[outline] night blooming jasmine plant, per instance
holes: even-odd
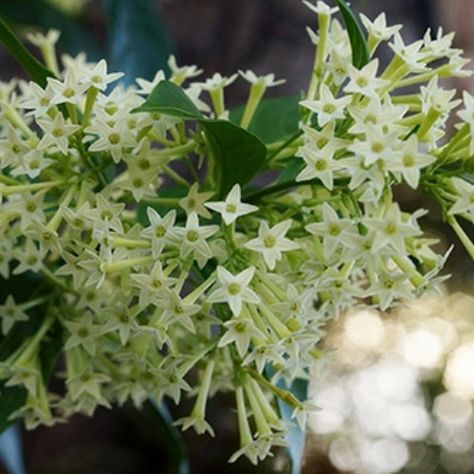
[[[295,379],[309,379],[309,368],[323,355],[318,347],[325,322],[350,308],[367,306],[384,310],[437,287],[446,256],[435,252],[422,227],[425,210],[404,211],[394,199],[394,187],[405,186],[425,192],[438,202],[443,216],[473,259],[474,247],[466,229],[474,223],[474,98],[465,92],[461,100],[440,84],[444,78],[468,76],[461,51],[452,47],[453,35],[429,32],[414,44],[405,44],[398,26],[387,26],[384,13],[373,21],[361,16],[366,34],[344,2],[338,1],[343,23],[333,8],[320,1],[306,4],[315,14],[315,31],[308,30],[316,51],[308,91],[296,99],[263,99],[266,89],[282,83],[273,76],[239,71],[240,80],[249,82],[249,98],[241,110],[228,110],[224,92],[239,76],[202,78],[196,66],[178,66],[173,56],[169,61],[170,74],[158,70],[152,82],[138,77],[130,88],[120,85],[121,73],[110,73],[104,60],[91,64],[83,54],[56,59],[54,44],[58,37],[55,33],[30,38],[42,51],[46,67],[32,59],[3,24],[0,32],[34,80],[0,82],[0,281],[6,297],[1,303],[0,381],[1,429],[21,418],[28,428],[60,422],[77,413],[92,414],[97,407],[132,401],[138,408],[146,401],[179,403],[183,396],[194,396],[195,404],[189,416],[176,423],[215,435],[206,417],[216,392],[233,393],[240,445],[230,461],[245,455],[253,464],[271,454],[273,447],[285,445],[286,432],[294,422],[304,428],[307,411],[314,407],[289,389]],[[378,62],[377,48],[383,42],[392,53],[387,67]],[[294,419],[282,417],[281,406],[292,410]],[[454,132],[448,134],[448,121],[454,122]]]

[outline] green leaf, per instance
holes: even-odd
[[[42,323],[44,315],[43,308],[39,306],[29,311],[30,319],[23,322],[16,323],[8,334],[0,338],[0,362],[3,362],[22,345],[22,343],[38,331]],[[29,272],[6,280],[0,277],[0,304],[10,294],[14,297],[16,302],[22,302],[31,299],[33,295],[39,291],[42,280],[35,274]],[[43,377],[46,383],[51,376],[59,354],[63,346],[62,325],[57,320],[50,329],[41,344],[39,356],[41,362]],[[24,404],[27,394],[27,390],[19,386],[5,387],[3,380],[0,384],[0,433],[14,423],[7,418]],[[43,287],[43,291],[48,292],[49,288]]]
[[[234,184],[245,185],[261,170],[265,163],[266,153],[266,147],[258,137],[244,129],[230,122],[221,120],[200,120],[199,122],[205,133],[218,167],[218,171],[217,182],[219,187],[218,193],[221,197],[226,195],[230,190]]]
[[[3,383],[0,384],[0,434],[14,422],[8,419],[11,414],[23,406],[26,400],[27,394],[27,390],[21,386],[5,387]]]
[[[243,186],[249,182],[264,165],[267,151],[262,141],[252,133],[228,121],[205,118],[181,88],[169,81],[161,81],[154,89],[143,105],[133,110],[136,112],[143,112],[160,113],[178,118],[196,120],[201,126],[205,134],[217,165],[216,170],[216,179],[219,195],[223,196],[237,183]]]
[[[280,173],[276,182],[281,183],[290,181],[294,180],[299,173],[303,167],[303,163],[302,159],[296,157],[291,159],[291,160],[284,169]]]
[[[341,12],[344,22],[346,26],[350,41],[352,50],[352,61],[354,66],[359,69],[365,66],[369,61],[369,52],[366,38],[357,19],[345,0],[335,0]]]
[[[261,101],[256,110],[248,129],[265,143],[270,143],[284,139],[297,132],[300,118],[299,109],[300,96],[289,96],[285,97],[265,99]],[[244,106],[241,106],[230,112],[230,120],[238,125],[243,114]]]
[[[32,80],[36,82],[42,87],[46,86],[48,77],[54,77],[54,74],[44,66],[28,51],[2,18],[0,18],[0,40],[30,76]]]
[[[143,112],[160,113],[178,118],[187,119],[200,119],[204,117],[194,104],[180,87],[169,81],[163,80],[156,86],[143,104],[139,107],[134,109],[132,112]]]
[[[109,51],[108,58],[111,69],[122,71],[125,75],[121,82],[132,83],[137,76],[152,80],[157,70],[167,68],[166,62],[173,48],[164,23],[158,14],[156,6],[158,2],[151,0],[101,0],[107,17]]]

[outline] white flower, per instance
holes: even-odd
[[[42,150],[33,150],[23,156],[18,166],[11,171],[12,176],[26,175],[30,178],[33,179],[39,176],[42,171],[53,163],[54,161],[45,157]]]
[[[322,127],[328,123],[337,119],[343,119],[345,116],[345,108],[352,100],[352,96],[347,96],[336,99],[331,92],[328,86],[322,84],[320,88],[319,100],[305,100],[300,102],[301,105],[313,112],[317,113],[318,124]]]
[[[172,228],[172,235],[179,241],[180,249],[180,256],[185,259],[189,254],[193,253],[198,262],[201,267],[205,266],[206,261],[212,257],[212,252],[206,240],[208,238],[215,234],[219,229],[218,225],[200,226],[197,213],[193,212],[188,216],[185,228],[179,227]]]
[[[140,289],[139,302],[140,306],[144,308],[148,306],[151,302],[155,302],[177,281],[176,278],[167,276],[169,272],[164,272],[160,261],[157,261],[148,273],[133,273],[129,276],[136,284],[132,283]]]
[[[215,303],[224,302],[228,304],[232,312],[235,316],[239,315],[242,309],[243,302],[255,304],[260,303],[260,299],[256,293],[248,287],[254,275],[255,271],[255,267],[250,267],[244,270],[237,275],[233,275],[222,266],[217,266],[217,274],[218,280],[221,286],[208,296],[208,303]]]
[[[29,150],[28,146],[21,137],[16,129],[9,125],[5,127],[7,137],[3,139],[0,139],[0,168],[4,168],[11,165],[18,165],[21,159]]]
[[[336,122],[330,122],[320,129],[322,130],[317,130],[313,128],[303,125],[302,128],[304,132],[304,136],[308,146],[309,145],[317,150],[323,149],[330,142],[335,152],[347,146],[348,141],[335,136]]]
[[[332,255],[339,245],[352,246],[353,234],[348,231],[353,224],[353,220],[346,218],[340,218],[335,211],[329,204],[325,203],[321,206],[322,210],[322,222],[309,224],[305,228],[308,232],[314,235],[321,236],[323,239],[323,251],[326,258],[328,258]]]
[[[65,76],[64,81],[51,78],[46,79],[54,94],[51,103],[53,104],[70,103],[76,105],[80,103],[87,88],[86,84],[79,83],[76,79],[71,69],[68,69]]]
[[[46,34],[42,34],[41,32],[27,33],[26,37],[31,43],[39,48],[47,47],[51,47],[56,44],[60,37],[60,31],[53,29],[49,29]]]
[[[391,272],[383,271],[379,268],[376,272],[376,282],[373,282],[366,291],[366,296],[373,296],[382,311],[384,311],[392,304],[394,300],[404,299],[405,300],[411,299],[414,297],[408,275],[399,271]]]
[[[333,186],[334,172],[343,168],[344,168],[344,162],[340,160],[335,160],[334,157],[335,150],[332,143],[328,143],[325,147],[319,150],[313,150],[308,147],[303,147],[298,151],[297,156],[302,158],[305,162],[306,166],[296,177],[297,182],[309,180],[317,177],[327,189],[332,190]]]
[[[321,1],[318,1],[316,5],[308,1],[304,0],[303,3],[311,10],[319,15],[327,15],[329,16],[338,11],[338,8],[336,7],[331,8],[325,3]]]
[[[211,91],[215,90],[222,89],[233,83],[237,78],[239,74],[234,74],[229,77],[223,76],[219,73],[215,73],[212,77],[207,79],[204,83],[201,84],[202,89],[207,91]]]
[[[137,91],[138,94],[149,95],[153,90],[161,81],[165,80],[165,75],[162,70],[158,70],[155,74],[154,78],[150,81],[146,80],[142,78],[137,78],[136,81],[140,88]]]
[[[457,115],[469,125],[470,129],[470,141],[469,154],[472,155],[474,154],[474,97],[466,91],[463,91],[463,104],[465,108],[458,112]]]
[[[244,358],[248,351],[252,338],[264,339],[264,335],[258,330],[251,319],[241,317],[239,318],[234,318],[223,324],[227,329],[226,333],[219,339],[218,347],[223,347],[231,343],[235,343],[240,357]]]
[[[396,33],[394,36],[394,42],[389,44],[390,47],[395,54],[402,59],[409,68],[414,72],[420,72],[426,70],[426,67],[423,61],[429,53],[427,53],[421,49],[423,45],[423,41],[419,40],[409,45],[405,45],[400,33]]]
[[[163,218],[155,209],[148,207],[147,210],[147,214],[150,224],[150,226],[144,229],[141,233],[142,237],[152,240],[152,253],[155,258],[159,256],[163,250],[164,246],[171,241],[173,236],[172,231],[176,218],[176,210],[169,211]]]
[[[241,202],[241,195],[240,184],[235,184],[227,196],[225,201],[214,202],[210,202],[203,204],[208,208],[220,213],[226,225],[233,223],[239,217],[258,210],[258,207]]]
[[[188,195],[184,198],[179,201],[179,205],[184,209],[188,216],[191,212],[195,212],[199,215],[205,218],[210,219],[212,216],[203,205],[210,198],[215,194],[212,192],[207,192],[199,193],[199,183],[195,182],[188,191]]]
[[[250,70],[244,71],[239,70],[240,76],[252,84],[264,86],[264,88],[277,86],[282,84],[286,82],[285,80],[275,80],[275,76],[273,73],[261,76],[257,76],[254,72]]]
[[[365,134],[368,126],[373,126],[380,130],[384,130],[388,135],[393,131],[403,133],[406,129],[397,123],[408,113],[409,107],[404,105],[393,105],[387,95],[383,101],[377,96],[369,98],[369,101],[362,104],[352,105],[349,108],[350,115],[354,118],[355,122],[348,131],[353,134]]]
[[[20,104],[22,108],[32,110],[27,114],[32,114],[36,118],[41,116],[45,114],[50,108],[53,104],[54,92],[51,86],[48,84],[45,89],[42,88],[37,84],[31,81],[28,85],[28,91],[27,89],[28,96],[23,99]]]
[[[368,17],[363,14],[360,15],[363,24],[367,30],[370,36],[374,37],[378,42],[383,41],[387,41],[396,33],[402,28],[402,25],[394,25],[390,27],[387,26],[385,13],[381,12],[372,22]]]
[[[365,134],[365,138],[362,140],[357,139],[347,148],[351,151],[358,157],[362,157],[366,167],[378,162],[391,163],[394,159],[396,153],[394,148],[399,145],[398,135],[395,131],[387,134],[384,134],[382,129],[367,123]]]
[[[446,90],[438,85],[438,77],[434,76],[425,87],[421,85],[419,99],[420,97],[422,108],[422,112],[426,114],[433,108],[438,114],[444,114],[448,112],[459,105],[463,101],[459,100],[450,101],[456,94],[456,89]]]
[[[462,214],[464,213],[471,214],[474,219],[474,185],[460,178],[454,177],[451,180],[452,187],[455,191],[457,195],[457,199],[449,210],[449,214],[453,215],[456,214]]]
[[[418,141],[416,136],[414,133],[408,140],[404,142],[402,148],[396,153],[396,157],[400,159],[398,163],[390,164],[389,167],[391,171],[396,171],[400,172],[407,183],[415,190],[418,186],[420,175],[420,169],[423,168],[436,161],[435,157],[418,151]]]
[[[292,223],[291,218],[270,228],[269,227],[266,221],[261,221],[258,233],[258,237],[247,242],[244,247],[261,253],[270,271],[274,269],[277,261],[281,259],[282,252],[294,250],[299,248],[298,244],[284,237],[290,228]]]
[[[201,74],[203,70],[196,68],[198,67],[194,65],[188,66],[178,66],[176,62],[176,58],[172,54],[169,58],[167,63],[172,73],[171,78],[176,84],[180,85],[186,80],[197,76]]]
[[[25,243],[23,248],[18,248],[15,257],[19,262],[18,266],[11,272],[15,275],[23,273],[27,271],[35,272],[39,272],[43,265],[43,260],[45,252],[40,248],[38,248],[36,243],[31,239],[28,238]]]
[[[83,76],[80,81],[83,84],[87,86],[87,88],[94,87],[102,91],[106,91],[107,85],[113,82],[122,77],[125,74],[121,72],[115,73],[107,73],[107,65],[106,60],[102,59],[91,68],[87,67],[82,70]]]
[[[90,151],[105,151],[110,153],[115,163],[118,163],[123,157],[123,150],[126,148],[132,148],[137,145],[136,141],[131,131],[124,120],[120,120],[114,123],[102,121],[96,121],[94,125],[90,126],[85,129],[85,133],[96,134],[100,137],[92,143],[89,148]]]
[[[345,86],[344,90],[347,94],[349,92],[362,94],[368,97],[377,97],[377,90],[384,86],[389,84],[389,81],[382,79],[376,77],[378,66],[378,59],[374,59],[359,70],[349,63],[348,67],[348,71],[350,82]]]
[[[53,120],[45,118],[36,120],[38,124],[44,132],[44,135],[38,145],[38,148],[43,149],[55,144],[60,149],[62,153],[67,154],[69,147],[68,140],[80,127],[79,125],[75,125],[64,119],[62,113],[58,112]]]
[[[20,305],[16,303],[12,295],[8,295],[4,304],[0,306],[0,310],[1,326],[3,335],[5,335],[9,332],[16,322],[21,321],[25,321],[29,319],[26,313],[25,313]]]
[[[363,221],[364,225],[376,232],[372,249],[372,253],[375,253],[385,246],[390,246],[393,250],[401,255],[406,254],[405,243],[405,238],[421,235],[422,233],[420,229],[414,220],[404,219],[397,203],[393,203],[383,217],[375,218],[365,218]]]

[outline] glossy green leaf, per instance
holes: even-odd
[[[205,118],[181,88],[169,81],[161,81],[154,89],[144,104],[133,110],[137,112],[143,112],[160,113],[177,118],[195,120],[201,125],[206,137],[217,165],[215,179],[220,197],[224,195],[237,183],[243,186],[251,180],[264,165],[266,156],[266,148],[262,141],[254,134],[228,121]]]
[[[282,183],[290,181],[294,181],[297,176],[304,166],[303,159],[294,157],[288,163],[286,167],[280,173],[276,182],[278,183]]]
[[[0,20],[0,42],[2,42],[30,76],[32,80],[36,82],[41,86],[46,86],[48,77],[54,77],[54,74],[39,62],[24,46],[15,34],[1,17]]]
[[[297,132],[300,118],[299,111],[299,106],[300,96],[287,96],[289,97],[272,98],[262,100],[257,108],[248,129],[265,143],[270,143],[284,139]],[[239,125],[244,109],[244,105],[231,111],[230,116],[230,120]]]
[[[4,361],[21,346],[23,342],[36,333],[42,324],[44,313],[42,306],[38,306],[29,311],[30,319],[23,322],[16,323],[7,335],[0,338],[0,362]],[[29,272],[6,280],[0,277],[0,305],[5,301],[6,297],[10,294],[14,297],[16,302],[26,301],[39,291],[42,280],[35,274]],[[57,322],[51,327],[41,345],[39,355],[42,367],[43,376],[46,381],[50,378],[63,344],[62,329],[61,323]],[[14,422],[8,420],[10,415],[24,404],[27,394],[27,390],[19,386],[5,387],[3,380],[0,384],[0,434]],[[48,291],[48,287],[42,289]]]
[[[201,113],[180,87],[169,81],[163,80],[156,86],[143,104],[139,107],[134,109],[133,112],[141,112],[160,113],[178,118],[187,119],[200,119],[203,117]]]
[[[158,1],[150,0],[102,0],[102,4],[105,10],[108,29],[108,37],[107,41],[109,50],[107,56],[110,68],[126,73],[121,82],[132,83],[137,76],[152,80],[157,70],[167,68],[166,63],[169,56],[172,52],[172,45],[164,23],[159,15],[157,8]]]
[[[27,391],[25,388],[17,386],[7,387],[2,383],[0,385],[0,433],[6,430],[9,426],[13,424],[13,421],[9,420],[10,415],[20,408],[25,403],[27,395]]]
[[[221,120],[200,120],[199,122],[205,133],[218,167],[218,173],[216,181],[219,187],[217,192],[221,196],[225,196],[235,184],[245,185],[262,169],[265,163],[266,153],[266,147],[258,137],[244,129],[230,122]]]
[[[359,69],[365,66],[369,61],[369,52],[366,38],[357,19],[345,0],[335,0],[341,12],[350,40],[352,51],[352,61],[354,66]]]

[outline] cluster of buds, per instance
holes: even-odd
[[[265,170],[295,169],[294,178],[272,182],[260,189],[234,183],[225,194],[217,194],[216,154],[203,132],[170,113],[149,113],[142,107],[148,95],[163,83],[175,85],[207,119],[230,120],[223,91],[238,77],[215,75],[202,83],[194,79],[202,72],[194,66],[178,66],[172,56],[169,62],[170,76],[159,70],[152,81],[138,78],[134,87],[109,86],[123,75],[108,72],[105,60],[90,64],[83,55],[63,57],[60,71],[53,47],[58,35],[34,36],[48,67],[57,75],[44,86],[17,80],[0,84],[0,274],[4,281],[28,283],[29,295],[9,295],[0,308],[3,341],[27,334],[2,360],[0,375],[5,390],[18,385],[25,393],[24,403],[10,418],[23,418],[28,427],[53,423],[79,412],[91,415],[96,407],[131,401],[139,408],[148,398],[160,403],[166,396],[178,403],[185,392],[196,395],[191,415],[177,423],[214,435],[206,417],[207,400],[218,391],[234,391],[241,445],[232,460],[243,454],[255,463],[269,454],[273,446],[283,445],[288,423],[279,417],[276,400],[288,404],[302,427],[311,406],[275,384],[280,379],[289,384],[296,378],[308,378],[309,368],[322,354],[316,349],[325,322],[350,307],[375,306],[383,310],[437,286],[445,257],[436,253],[417,222],[426,212],[403,212],[393,198],[392,187],[401,183],[431,193],[441,204],[445,218],[474,258],[474,246],[457,219],[474,222],[474,187],[468,170],[474,166],[474,98],[465,93],[458,129],[450,140],[445,139],[448,119],[461,102],[437,83],[439,78],[466,75],[460,51],[451,47],[452,35],[431,37],[430,31],[419,41],[405,46],[396,26],[387,28],[383,14],[373,22],[361,17],[368,32],[369,62],[359,69],[351,65],[351,39],[327,4],[307,5],[317,13],[319,32],[309,34],[316,46],[315,62],[308,93],[300,102],[301,118],[296,135],[268,144]],[[250,127],[267,88],[279,84],[272,75],[259,77],[250,71],[239,73],[251,86],[240,124],[242,130]],[[54,342],[64,361],[64,393],[51,395],[44,353]],[[387,42],[393,52],[392,62],[382,71],[374,54],[380,42]],[[195,388],[189,385],[189,372],[199,373]],[[404,95],[407,86],[420,89]]]

